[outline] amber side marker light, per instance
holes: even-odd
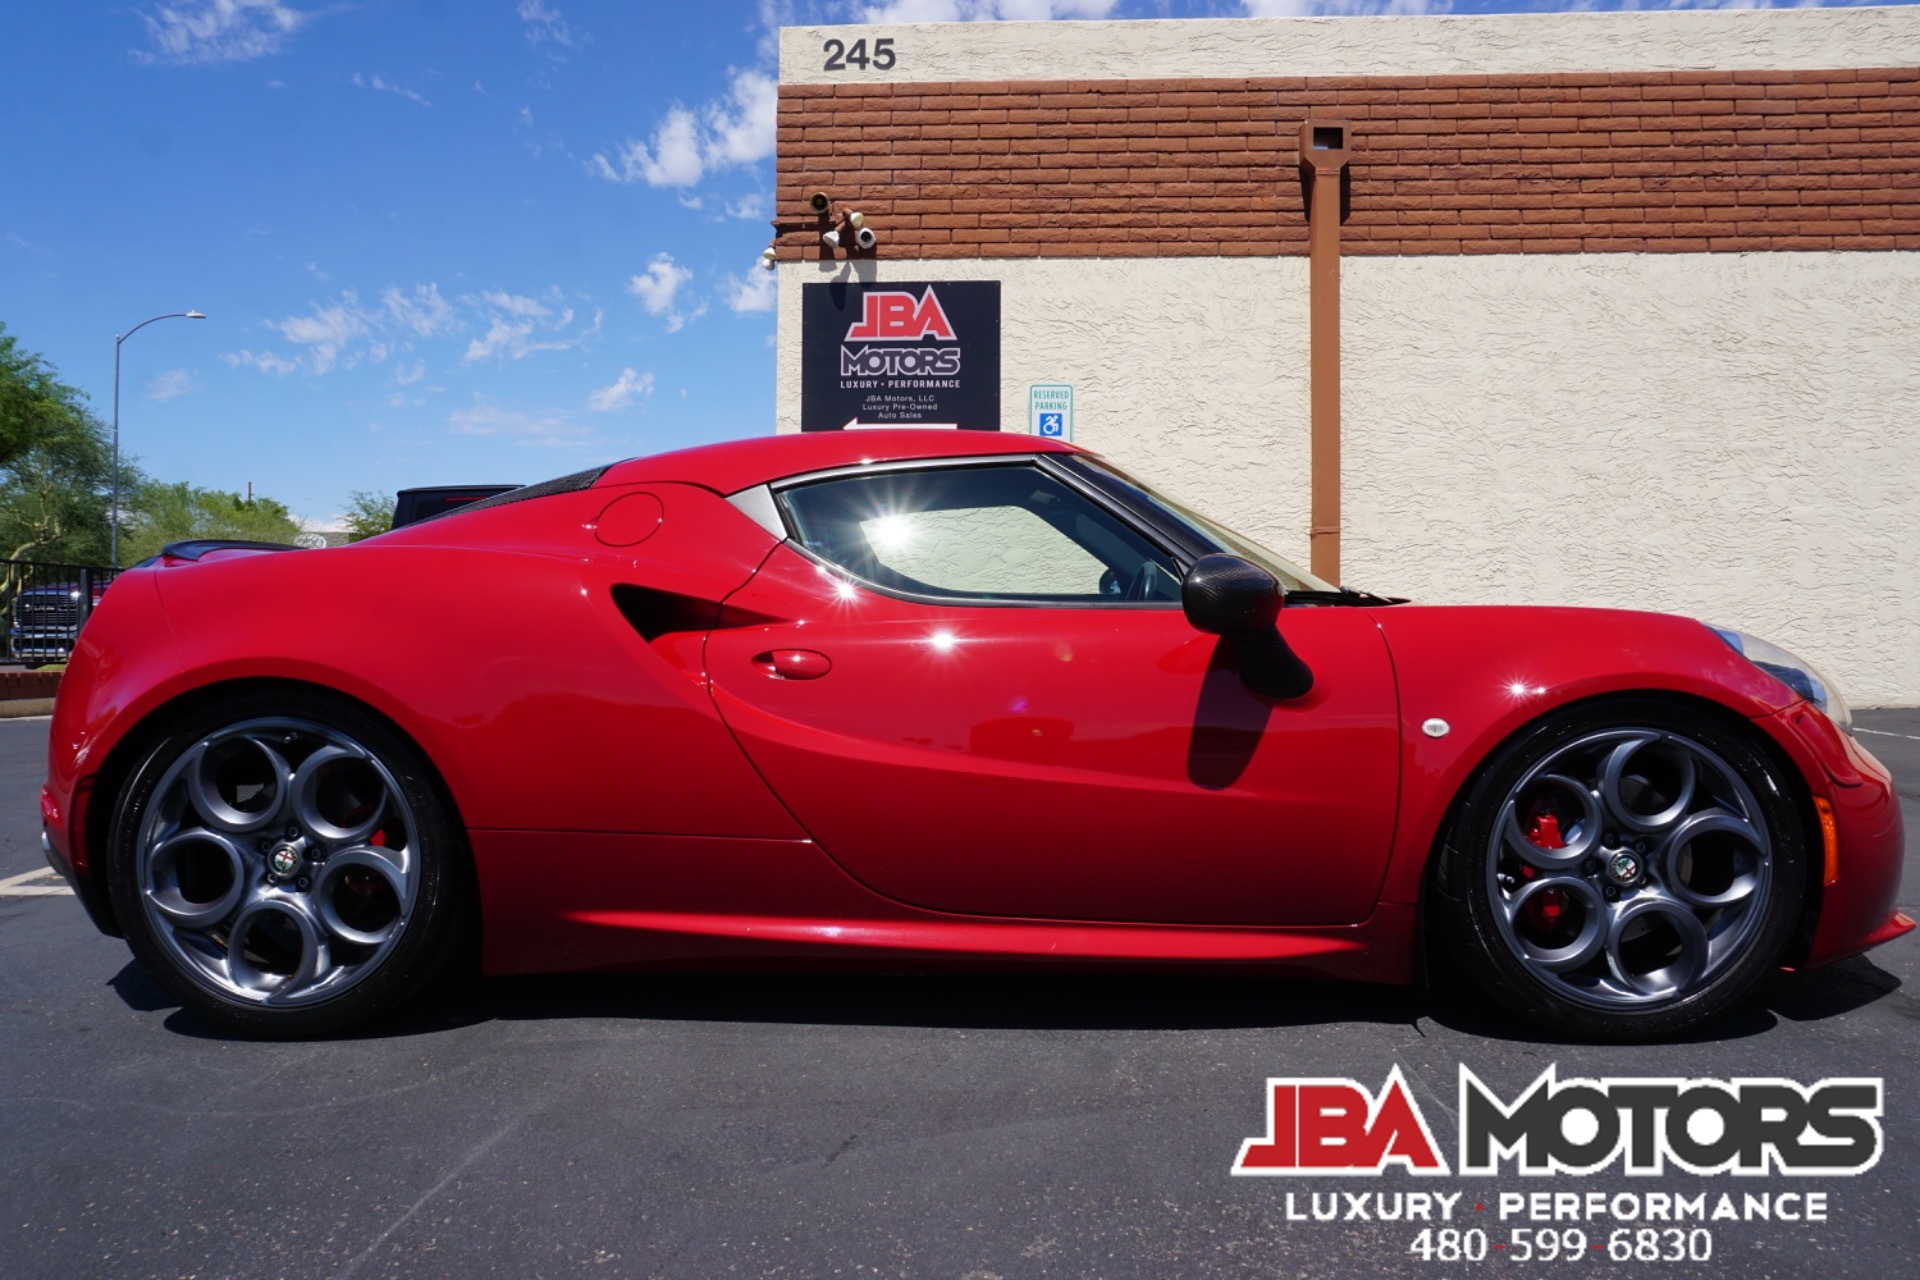
[[[1839,872],[1837,826],[1832,804],[1828,799],[1816,796],[1813,800],[1820,824],[1824,856],[1823,885],[1830,886],[1837,882]]]

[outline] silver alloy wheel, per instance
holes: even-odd
[[[1560,747],[1533,764],[1505,796],[1487,846],[1486,879],[1495,922],[1507,946],[1543,985],[1569,1000],[1600,1009],[1644,1008],[1672,1002],[1700,989],[1737,961],[1762,928],[1772,885],[1773,856],[1767,826],[1752,790],[1720,756],[1685,735],[1662,729],[1624,726],[1587,735]]]
[[[372,751],[336,729],[303,719],[261,718],[230,725],[194,743],[163,773],[140,825],[136,865],[142,904],[156,939],[185,972],[223,996],[274,1008],[309,1005],[335,996],[371,976],[404,933],[418,897],[418,836],[413,812],[398,781]]]

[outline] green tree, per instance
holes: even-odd
[[[148,481],[140,485],[122,529],[122,559],[130,564],[158,553],[168,543],[181,540],[219,538],[291,544],[301,531],[286,505],[259,495],[250,500],[235,492],[199,488],[186,482],[168,483]]]
[[[395,508],[395,497],[357,490],[352,492],[344,520],[349,541],[356,542],[391,530]]]
[[[86,417],[83,394],[59,382],[54,370],[38,354],[20,350],[17,339],[0,322],[0,468],[12,466],[13,460],[44,438],[70,430],[75,422]]]
[[[104,565],[109,558],[112,449],[107,427],[86,408],[84,395],[59,381],[56,373],[39,355],[23,351],[0,324],[0,558]],[[149,480],[123,458],[121,473],[121,560],[124,565],[152,555],[168,542],[196,538],[224,538],[291,543],[300,531],[286,507],[272,499]],[[7,581],[0,577],[0,604],[7,593]]]
[[[109,496],[112,476],[111,446],[106,427],[86,408],[82,394],[60,382],[41,356],[21,350],[16,339],[0,326],[0,557],[104,564],[108,554]],[[141,483],[137,471],[123,461],[123,494]]]

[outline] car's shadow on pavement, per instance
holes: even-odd
[[[1422,989],[1239,973],[1175,972],[684,972],[549,975],[455,979],[428,996],[334,1038],[361,1040],[428,1035],[493,1021],[599,1019],[1031,1030],[1178,1030],[1280,1028],[1345,1023],[1400,1025],[1420,1035],[1432,1027],[1484,1039],[1553,1043],[1556,1038],[1502,1011],[1443,966]],[[1784,1022],[1814,1022],[1852,1012],[1900,991],[1900,980],[1861,956],[1816,971],[1774,975],[1748,1007],[1685,1041],[1724,1041],[1763,1035]],[[142,1012],[174,1009],[164,1024],[178,1035],[228,1039],[230,1034],[181,1007],[131,961],[110,983],[129,1007]],[[1920,1017],[1920,1006],[1903,996],[1894,1006],[1905,1016]]]

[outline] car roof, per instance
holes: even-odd
[[[789,476],[864,463],[992,455],[1077,452],[1073,446],[1020,433],[967,430],[856,429],[779,435],[708,445],[623,461],[608,468],[595,487],[641,483],[678,482],[696,484],[726,495]]]

